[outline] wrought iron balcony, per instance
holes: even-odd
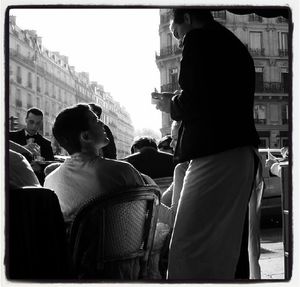
[[[278,17],[276,20],[277,23],[288,23],[288,20],[286,18],[282,17]]]
[[[278,52],[279,52],[279,56],[282,56],[280,57],[284,56],[288,56],[288,49],[279,49]]]
[[[178,46],[179,45],[171,45],[173,46],[168,46],[164,48],[163,47],[160,51],[160,55],[156,54],[156,60],[157,60],[167,57],[167,56],[176,55],[180,54],[182,51]]]
[[[161,92],[173,92],[180,89],[180,87],[178,83],[177,82],[175,83],[169,83],[161,86]]]
[[[254,56],[264,56],[265,54],[265,50],[264,48],[256,49],[255,49],[248,47],[248,49],[251,55]]]
[[[251,22],[261,22],[259,23],[263,22],[263,18],[262,17],[255,14],[250,14],[248,19],[250,23]]]
[[[255,118],[254,120],[255,124],[266,124],[267,120],[266,122],[266,119],[259,119]]]
[[[212,14],[215,19],[227,20],[226,19],[226,11],[222,10],[224,11],[212,11]]]
[[[280,82],[264,82],[261,84],[256,85],[255,92],[260,93],[288,93],[288,91],[287,86]]]

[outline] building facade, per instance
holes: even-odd
[[[288,145],[288,129],[289,105],[290,83],[288,49],[288,23],[286,19],[282,17],[270,18],[263,18],[255,14],[243,15],[236,15],[224,10],[224,11],[213,12],[214,18],[230,30],[246,45],[254,60],[256,75],[256,84],[254,110],[253,112],[257,130],[261,140],[260,147],[264,147],[277,148]],[[160,24],[159,28],[160,44],[160,52],[156,54],[156,63],[160,72],[161,92],[172,92],[180,88],[178,84],[178,78],[180,67],[181,50],[178,48],[177,41],[172,35],[169,29],[170,17],[170,13],[168,9],[160,9]],[[169,114],[162,113],[162,125],[161,132],[163,136],[170,134],[171,119]]]
[[[117,157],[120,158],[124,157],[130,153],[130,147],[134,137],[134,130],[130,116],[122,106],[112,98],[108,92],[105,92],[103,87],[96,82],[91,82],[87,72],[76,72],[75,67],[69,65],[67,56],[61,55],[57,52],[50,51],[46,48],[42,46],[42,38],[37,35],[36,31],[30,30],[22,30],[16,24],[16,16],[10,16],[9,21],[9,117],[16,117],[19,129],[25,126],[26,111],[32,107],[36,107],[40,109],[44,112],[44,121],[41,133],[50,140],[53,140],[52,130],[52,126],[57,115],[62,109],[77,103],[95,103],[100,105],[103,109],[102,118],[103,122],[110,127],[114,136],[117,149]]]

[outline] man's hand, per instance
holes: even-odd
[[[266,168],[270,168],[274,163],[278,163],[278,161],[273,159],[270,159],[270,158],[266,160],[265,165]]]
[[[174,95],[174,93],[161,93],[156,105],[156,109],[158,109],[163,112],[168,113],[170,113],[171,99]]]
[[[40,156],[40,146],[38,144],[34,143],[30,143],[24,146],[24,147],[30,151],[34,156]]]

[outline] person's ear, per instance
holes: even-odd
[[[191,23],[191,18],[190,14],[186,13],[184,15],[184,21],[185,23],[190,25]]]
[[[90,139],[88,131],[84,131],[80,133],[80,141],[83,142],[89,142],[90,140]]]

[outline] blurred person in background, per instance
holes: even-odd
[[[133,143],[131,149],[132,154],[124,158],[123,160],[128,162],[134,166],[138,170],[142,173],[148,175],[153,179],[165,177],[172,177],[174,169],[173,157],[171,154],[164,152],[158,150],[156,142],[154,138],[147,136],[136,138],[136,140]]]
[[[173,149],[170,145],[172,139],[171,135],[167,135],[165,136],[159,140],[158,145],[157,144],[159,151],[161,151],[173,154]]]

